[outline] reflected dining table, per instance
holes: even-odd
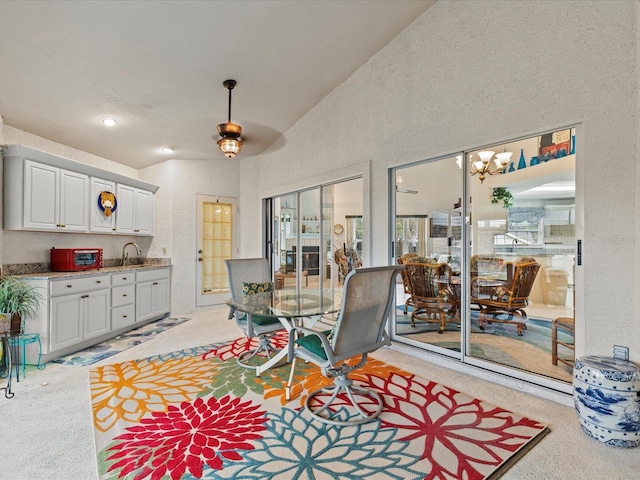
[[[337,313],[341,306],[341,299],[336,298],[335,292],[329,289],[305,288],[298,290],[294,288],[285,288],[269,292],[257,293],[246,295],[238,295],[229,299],[226,304],[235,309],[246,314],[250,317],[254,315],[277,318],[289,333],[304,322],[306,327],[312,327],[325,315]],[[288,349],[284,348],[266,362],[256,367],[256,376],[278,364],[281,360],[287,356]]]

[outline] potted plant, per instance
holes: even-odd
[[[491,203],[495,204],[502,200],[503,204],[503,207],[507,209],[511,207],[512,203],[511,201],[513,197],[509,190],[503,187],[497,187],[493,189]]]
[[[11,319],[11,326],[10,335],[14,336],[22,334],[24,328],[23,321],[36,313],[43,299],[43,295],[37,288],[22,280],[15,277],[2,277],[0,280],[0,313],[4,314]]]

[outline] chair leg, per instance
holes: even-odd
[[[342,375],[335,378],[333,386],[321,388],[310,393],[305,401],[305,410],[309,412],[313,417],[324,423],[341,426],[356,425],[362,424],[376,419],[382,411],[384,403],[381,397],[378,393],[368,389],[354,385],[352,380],[345,375]],[[340,393],[346,394],[357,413],[361,418],[352,418],[351,416],[346,419],[339,419],[331,415],[331,405]],[[375,406],[375,410],[372,412],[365,411],[360,405],[354,395],[364,396],[370,399],[368,404]],[[311,406],[316,396],[321,393],[330,394],[330,397],[318,408]],[[326,411],[327,415],[321,415]]]
[[[237,363],[241,366],[245,368],[250,368],[254,369],[257,367],[255,365],[251,365],[247,363],[250,359],[256,356],[262,352],[264,352],[268,360],[271,358],[271,354],[279,352],[279,350],[273,348],[270,343],[271,335],[261,335],[257,337],[259,339],[259,343],[258,347],[253,350],[244,352],[237,357]]]

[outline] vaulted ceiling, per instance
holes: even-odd
[[[231,120],[242,126],[244,145],[238,158],[257,155],[276,140],[312,108],[435,3],[435,0],[330,0],[104,1],[4,1],[0,2],[0,112],[6,125],[140,169],[170,158],[191,159],[224,158],[217,148],[217,125],[227,121],[229,95],[222,82],[230,77],[238,81],[233,91]],[[115,116],[119,121],[115,127],[107,128],[98,121],[102,116]],[[175,149],[172,154],[162,154],[157,150],[165,145]]]

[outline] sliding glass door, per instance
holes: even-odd
[[[361,177],[290,193],[270,198],[268,204],[273,206],[267,214],[273,216],[268,220],[273,227],[273,240],[272,261],[275,283],[278,288],[330,288],[339,293],[346,275],[350,270],[362,265],[363,235],[363,191]]]
[[[395,261],[443,264],[439,269],[413,269],[413,274],[425,277],[434,270],[440,279],[431,291],[433,298],[421,299],[409,286],[403,286],[404,301],[399,301],[394,330],[395,340],[459,358],[465,362],[561,390],[570,388],[573,357],[572,345],[575,326],[574,304],[576,287],[574,278],[576,234],[575,170],[575,129],[568,128],[462,152],[452,156],[392,169],[389,174],[395,181]],[[495,153],[512,153],[503,171]],[[425,218],[424,227],[418,221]],[[481,162],[489,158],[487,166]]]

